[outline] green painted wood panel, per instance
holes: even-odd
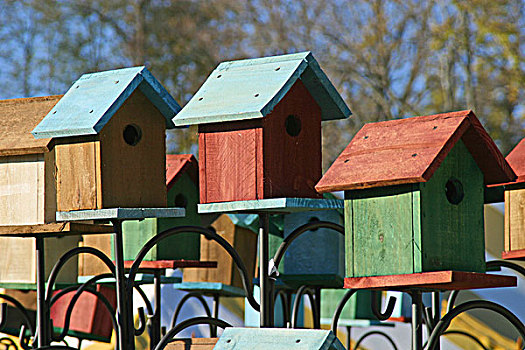
[[[346,217],[347,221],[346,228],[346,255],[347,273],[349,277],[354,277],[414,273],[413,250],[414,237],[413,222],[413,184],[346,192],[345,208],[347,214],[351,211],[352,219]]]
[[[167,201],[168,207],[177,207],[183,195],[187,203],[186,208],[186,216],[182,218],[152,218],[139,221],[126,221],[123,223],[124,243],[124,256],[125,260],[133,260],[146,242],[155,235],[167,229],[178,226],[189,225],[196,225],[200,226],[201,222],[197,210],[197,205],[199,201],[199,197],[198,188],[191,178],[188,174],[183,174],[173,187],[168,192]],[[149,261],[162,260],[177,260],[181,259],[190,260],[199,260],[200,256],[200,235],[196,233],[192,233],[188,232],[169,237],[162,241],[149,252],[145,259]]]
[[[363,290],[357,292],[349,299],[340,316],[340,321],[361,319],[366,320],[377,320],[371,309],[372,292],[367,290]],[[321,292],[321,319],[331,319],[340,301],[348,291],[343,289],[323,289]],[[377,293],[376,299],[379,303],[381,300],[381,293]]]
[[[463,142],[459,141],[454,147],[430,180],[426,183],[421,183],[421,201],[422,247],[423,251],[422,270],[427,271],[446,270],[450,269],[464,271],[485,272],[484,222],[483,205],[484,204],[483,175]],[[453,177],[462,184],[464,196],[459,204],[451,204],[447,198],[446,193],[447,182]]]

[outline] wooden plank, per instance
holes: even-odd
[[[414,266],[413,257],[412,186],[408,185],[402,187],[390,187],[353,191],[347,194],[352,201],[353,211],[353,219],[352,232],[346,233],[347,247],[353,243],[353,261],[346,261],[347,266],[353,264],[354,273],[351,277],[364,276],[385,275],[401,273],[413,273]]]
[[[184,260],[158,260],[156,261],[142,261],[140,265],[140,269],[166,269],[189,268],[217,268],[217,262],[213,261],[206,261]],[[129,268],[133,265],[134,261],[127,260],[123,262],[125,268]]]
[[[69,143],[61,143],[55,145],[56,159],[57,197],[57,210],[61,211],[97,209],[97,197],[96,168],[97,164],[96,159],[96,143],[99,141],[86,141],[88,142]]]
[[[464,143],[461,139],[455,145],[439,168],[428,182],[420,184],[421,192],[421,245],[422,269],[413,272],[452,270],[478,272],[485,272],[485,265],[484,213],[483,208],[484,201],[483,184],[483,175]],[[446,192],[448,181],[452,178],[459,182],[464,198],[457,204],[450,203],[447,199]]]
[[[343,200],[333,199],[292,198],[267,198],[269,199],[251,200],[216,203],[198,204],[198,210],[199,214],[214,213],[257,213],[261,212],[278,213],[290,213],[308,211],[328,210],[335,209],[341,209],[345,206]]]
[[[316,186],[317,191],[326,192],[421,182],[429,180],[458,140],[462,138],[473,157],[485,176],[485,184],[493,184],[513,180],[515,176],[501,154],[475,116],[472,111],[461,111],[428,116],[403,119],[367,124],[359,131]]]
[[[199,166],[205,166],[205,183],[204,188],[206,192],[206,202],[221,202],[247,200],[254,200],[263,195],[257,192],[257,129],[250,123],[246,129],[243,122],[243,129],[236,125],[217,126],[216,132],[210,132],[206,134],[205,143],[205,163]]]
[[[217,342],[219,338],[190,338],[186,339],[176,339],[168,344],[165,349],[168,350],[212,350]]]
[[[52,223],[56,221],[55,217],[57,209],[57,194],[56,171],[56,153],[54,147],[52,150],[44,154],[44,196],[44,223]]]
[[[200,203],[207,203],[207,188],[206,184],[207,180],[206,174],[207,175],[206,149],[206,133],[201,131],[199,127],[198,137],[199,153],[199,195]]]
[[[104,208],[122,207],[166,207],[166,176],[165,119],[162,115],[138,89],[130,96],[100,132],[100,142],[102,189],[102,203]],[[127,144],[123,136],[125,128],[135,128],[141,136],[135,145]]]
[[[505,216],[508,221],[509,243],[509,250],[518,250],[525,249],[525,189],[508,190],[508,204],[506,201]]]
[[[56,223],[36,225],[22,225],[0,226],[0,236],[27,237],[42,235],[74,235],[91,233],[95,234],[102,233],[110,233],[114,231],[111,225],[88,224],[82,223],[67,222],[65,223]]]
[[[510,191],[505,191],[504,194],[505,197],[504,202],[504,214],[505,212],[504,221],[504,250],[506,251],[510,251],[511,249],[511,232],[513,231],[510,225],[510,220],[511,216],[510,213],[511,209],[510,198]]]
[[[124,219],[137,219],[171,217],[183,217],[185,213],[185,210],[181,208],[105,208],[107,209],[87,210],[83,210],[59,212],[56,213],[57,221],[74,221],[97,220]]]
[[[502,253],[502,259],[522,260],[525,260],[525,249],[522,249],[520,250],[503,251]]]
[[[0,157],[0,225],[44,224],[44,158],[43,154],[33,154],[18,156]]]
[[[470,289],[493,288],[513,287],[517,285],[517,278],[513,276],[507,276],[481,273],[452,271],[438,271],[410,274],[404,274],[384,276],[361,277],[345,278],[345,283],[344,288],[353,289],[404,290],[418,289],[422,290],[457,290]]]
[[[104,273],[109,273],[110,271],[108,267],[98,258],[90,254],[81,254],[79,257],[79,276],[93,276]],[[95,248],[103,252],[106,256],[111,257],[111,234],[95,234],[93,235],[83,235],[82,240],[82,246]]]
[[[0,140],[0,156],[5,156],[31,154],[41,154],[47,151],[51,139],[36,139],[31,135],[31,131],[44,117],[49,112],[62,96],[47,96],[43,97],[39,97],[12,99],[0,101],[0,115],[4,116],[0,121],[0,132],[2,136]]]
[[[297,81],[287,94],[267,117],[263,119],[263,132],[264,144],[257,147],[262,147],[264,170],[264,194],[258,198],[293,197],[303,197],[320,198],[314,187],[321,177],[321,109],[301,81]]]

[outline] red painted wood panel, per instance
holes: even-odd
[[[512,287],[517,286],[517,278],[513,276],[508,276],[470,272],[452,271],[438,271],[436,272],[430,272],[411,274],[365,277],[345,278],[344,284],[344,288],[353,289],[404,290],[415,289],[428,290],[455,290],[470,289],[489,288]]]
[[[506,251],[502,252],[502,259],[507,259],[520,260],[525,261],[525,249],[519,249],[521,250],[516,250]]]
[[[458,140],[462,139],[484,174],[486,184],[502,182],[515,178],[512,170],[505,160],[472,111],[461,111],[428,116],[403,119],[367,124],[357,134],[315,187],[320,192],[366,188],[428,181]]]
[[[217,261],[208,261],[186,260],[158,260],[156,261],[142,261],[140,265],[140,269],[146,269],[150,270],[161,269],[192,268],[217,268]],[[134,261],[126,260],[128,261],[124,261],[124,266],[127,270],[133,265]]]
[[[201,183],[204,187],[201,192],[201,203],[221,202],[258,199],[261,193],[257,180],[257,168],[260,161],[257,156],[261,143],[262,130],[256,122],[241,122],[218,125],[205,126],[200,129],[201,134],[199,147],[203,148],[204,160],[200,168],[203,178]]]
[[[110,316],[103,304],[97,297],[89,293],[83,293],[76,303],[71,317],[70,330],[90,334],[109,339],[113,330]],[[64,295],[55,303],[51,309],[50,315],[53,320],[53,325],[60,328],[64,326],[64,317],[70,302],[75,293],[74,291]],[[97,285],[97,290],[105,296],[113,307],[116,308],[116,296],[115,289],[107,286]]]
[[[314,187],[321,177],[322,173],[321,166],[321,110],[302,82],[298,80],[287,94],[263,121],[264,155],[264,198],[289,197],[311,197],[318,198],[319,196]],[[286,128],[286,122],[290,115],[300,120],[300,132],[295,136],[290,135]]]

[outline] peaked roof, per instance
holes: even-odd
[[[366,124],[357,134],[332,165],[316,186],[316,191],[323,192],[368,188],[409,183],[425,182],[429,180],[456,143],[461,139],[464,143],[484,175],[484,184],[491,184],[512,181],[516,175],[472,111],[463,111]]]
[[[12,99],[0,101],[0,156],[42,153],[46,152],[51,139],[36,139],[31,135],[31,131],[57,103],[62,96],[47,96],[45,97],[39,97]]]
[[[129,96],[138,88],[143,92],[146,96],[164,116],[168,128],[174,127],[172,119],[181,108],[174,99],[144,66],[113,70],[82,75],[71,87],[64,96],[36,127],[31,131],[35,138],[49,138],[88,135],[96,134],[101,130]]]
[[[176,155],[174,154],[166,154],[166,181],[167,189],[170,190],[176,182],[183,174],[187,172],[193,181],[198,185],[198,163],[196,159],[193,155],[189,154]]]
[[[518,144],[508,155],[506,159],[516,174],[518,176],[514,183],[521,183],[525,182],[525,137]]]
[[[225,62],[220,64],[211,74],[199,90],[177,116],[172,120],[177,126],[197,124],[234,121],[258,118],[262,118],[269,114],[287,93],[298,79],[302,81],[322,111],[322,120],[340,119],[347,118],[351,113],[349,109],[343,100],[310,52],[304,52],[295,54]]]

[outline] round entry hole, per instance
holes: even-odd
[[[129,124],[124,128],[123,135],[124,141],[129,145],[133,146],[137,145],[140,141],[142,137],[142,132],[140,127],[134,124]]]
[[[302,125],[301,126],[301,121],[297,116],[293,115],[289,115],[286,119],[285,121],[285,125],[286,131],[290,136],[295,137],[299,135],[301,131]]]
[[[459,180],[453,177],[447,181],[447,182],[445,186],[445,191],[447,199],[451,204],[456,205],[457,205],[463,200],[464,196],[464,192],[462,184]]]

